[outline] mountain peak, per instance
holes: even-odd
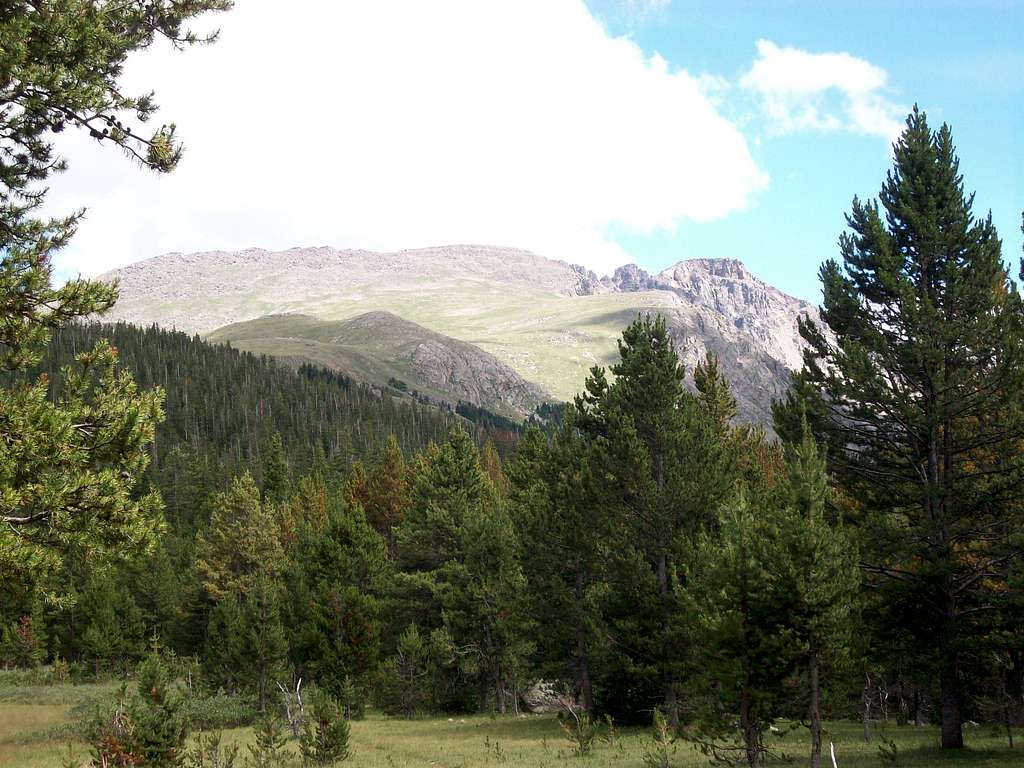
[[[760,281],[750,272],[742,261],[732,258],[694,258],[682,260],[660,273],[659,277],[679,279],[682,275],[697,273],[709,275],[714,277],[741,280]]]

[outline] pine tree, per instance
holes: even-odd
[[[720,368],[717,356],[709,351],[703,360],[697,364],[694,370],[694,382],[700,402],[710,417],[720,435],[726,435],[738,412],[737,402],[729,387],[728,382]]]
[[[460,429],[452,431],[447,442],[420,460],[409,510],[402,525],[396,531],[398,565],[403,572],[400,584],[409,620],[432,629],[444,629],[456,647],[469,650],[461,655],[463,676],[475,683],[478,707],[485,709],[489,692],[494,692],[494,708],[504,712],[510,682],[515,681],[528,645],[523,638],[521,602],[522,577],[515,531],[498,495],[480,465],[480,456],[469,435]]]
[[[148,657],[137,667],[137,692],[126,700],[124,687],[112,712],[98,718],[93,736],[93,767],[102,768],[109,766],[151,766],[155,768],[177,768],[185,760],[189,728],[182,695],[175,687],[167,663],[155,652]]]
[[[280,718],[273,716],[265,716],[259,721],[254,734],[254,743],[247,747],[249,753],[245,761],[245,768],[286,768],[291,762],[292,753],[286,748],[287,741]]]
[[[799,605],[797,555],[801,521],[773,503],[756,503],[744,493],[724,510],[716,530],[701,534],[693,559],[688,565],[688,580],[685,590],[692,612],[698,617],[696,665],[701,684],[694,688],[699,704],[698,747],[715,759],[734,764],[744,759],[751,768],[762,766],[768,751],[764,738],[774,721],[788,712],[788,694],[784,681],[798,670],[802,644],[793,621]]]
[[[317,685],[335,696],[340,696],[349,677],[361,688],[376,670],[380,658],[383,627],[380,596],[389,580],[391,570],[384,539],[368,525],[359,506],[349,506],[335,498],[330,510],[327,526],[322,532],[307,526],[300,530],[294,558],[285,576],[288,597],[285,611],[290,632],[291,659],[299,674],[316,681]]]
[[[430,645],[416,624],[411,624],[400,634],[395,655],[383,665],[377,689],[377,702],[386,713],[402,715],[405,719],[427,711],[435,704],[432,698],[432,687],[434,671],[430,654]]]
[[[104,663],[121,664],[137,659],[145,648],[145,626],[140,609],[123,583],[119,583],[113,573],[101,573],[92,574],[80,596],[76,610],[78,620],[84,628],[82,635],[82,648],[86,659],[93,662],[97,669]]]
[[[369,524],[388,541],[389,550],[393,555],[395,551],[394,529],[402,523],[410,501],[410,477],[400,445],[394,435],[389,435],[385,443],[384,449],[364,487],[360,500]]]
[[[219,599],[231,594],[247,594],[259,574],[273,578],[281,573],[285,560],[277,518],[269,508],[261,502],[259,491],[251,475],[247,471],[233,481],[229,490],[215,495],[212,504],[213,510],[209,528],[198,537],[197,567],[206,590],[211,597]]]
[[[811,768],[821,766],[822,724],[821,692],[823,672],[831,665],[833,669],[841,663],[850,646],[859,597],[860,579],[856,544],[840,523],[830,524],[824,513],[827,494],[826,463],[805,420],[801,442],[787,447],[786,474],[781,502],[787,505],[795,533],[793,554],[797,569],[798,610],[792,614],[795,627],[804,642],[808,679],[809,701],[808,707],[811,736]]]
[[[200,40],[183,26],[201,13],[229,8],[228,0],[205,0],[172,6],[151,0],[125,5],[85,0],[46,8],[27,3],[8,4],[0,18],[0,122],[0,302],[4,307],[0,330],[0,370],[19,374],[38,360],[52,332],[90,314],[106,311],[116,300],[116,287],[78,279],[52,287],[52,254],[70,241],[82,212],[55,221],[35,218],[46,197],[46,179],[67,167],[54,153],[54,135],[67,127],[83,129],[102,144],[115,145],[146,166],[160,172],[172,171],[181,154],[173,125],[160,126],[148,139],[130,125],[129,112],[143,122],[158,108],[151,94],[130,97],[119,82],[126,57],[164,38],[184,47]],[[139,393],[130,376],[116,370],[116,351],[100,343],[80,356],[77,367],[62,373],[64,396],[47,400],[48,380],[6,379],[0,393],[0,509],[0,570],[30,578],[59,567],[61,556],[73,550],[116,557],[150,548],[161,521],[158,495],[135,493],[148,459],[147,446],[161,417],[159,392]]]
[[[481,467],[487,475],[496,491],[502,496],[506,495],[509,489],[509,481],[504,471],[501,457],[492,439],[488,437],[481,450]]]
[[[248,676],[250,662],[247,655],[246,640],[246,627],[238,596],[230,593],[217,602],[209,612],[204,646],[201,659],[202,667],[207,684],[214,689],[220,688],[230,693],[239,692]]]
[[[265,450],[262,472],[263,479],[262,496],[264,502],[279,504],[287,500],[291,493],[290,472],[280,434],[275,431]]]
[[[398,562],[402,569],[409,572],[433,571],[443,563],[457,558],[460,553],[459,531],[467,513],[490,501],[490,486],[479,462],[479,454],[468,433],[461,429],[453,429],[445,443],[424,457],[414,483],[410,507],[403,523],[396,531]]]
[[[555,678],[568,667],[573,671],[573,691],[587,712],[594,713],[595,705],[591,665],[595,636],[603,621],[594,595],[602,580],[608,540],[605,521],[600,518],[601,505],[589,460],[588,445],[572,422],[573,410],[550,443],[536,427],[528,430],[519,443],[514,460],[509,467],[510,488],[509,505],[516,524],[523,556],[530,558],[526,575],[528,611],[535,624],[545,628],[537,643],[543,674]]]
[[[662,679],[664,713],[672,727],[679,726],[678,679],[684,658],[682,617],[676,597],[676,577],[693,536],[712,520],[730,485],[729,453],[709,414],[683,385],[685,374],[663,317],[641,316],[625,329],[619,343],[620,362],[610,368],[616,379],[609,385],[603,370],[595,367],[586,383],[586,392],[575,399],[576,423],[603,452],[601,471],[605,488],[605,503],[621,510],[624,541],[622,566],[626,570],[630,551],[645,559],[654,578],[654,595],[644,582],[638,583],[638,599],[653,601],[657,627],[646,627],[648,649],[644,655],[653,659]],[[628,621],[632,625],[637,614],[635,597]],[[635,624],[628,631],[636,633]]]
[[[307,719],[300,738],[300,748],[304,768],[327,768],[345,760],[350,756],[349,743],[349,725],[338,702],[326,692],[317,690],[312,699],[312,715]]]
[[[1015,525],[997,501],[1020,488],[1024,463],[1019,447],[1024,428],[1017,406],[1024,390],[1024,340],[1021,299],[1001,259],[1001,244],[990,218],[974,219],[973,197],[965,194],[949,126],[931,131],[925,115],[915,109],[894,149],[894,164],[880,192],[880,204],[854,201],[840,245],[842,264],[828,260],[820,271],[824,289],[823,318],[831,337],[811,321],[802,322],[801,333],[810,345],[801,379],[814,388],[835,438],[829,454],[831,467],[847,492],[861,502],[869,530],[868,573],[883,603],[905,605],[901,623],[916,630],[918,645],[934,656],[941,689],[942,747],[962,748],[962,650],[970,643],[991,604],[986,595],[1005,578],[1006,552],[1002,545]]]
[[[289,648],[281,618],[279,586],[264,574],[255,580],[252,588],[243,600],[242,621],[245,634],[245,670],[255,689],[258,710],[262,714],[266,713],[276,680],[284,667]]]

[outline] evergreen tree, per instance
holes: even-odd
[[[453,429],[447,441],[424,458],[415,479],[410,506],[404,522],[396,531],[399,565],[404,571],[413,573],[433,571],[446,562],[458,558],[460,554],[460,542],[459,531],[468,512],[490,501],[490,485],[480,466],[478,452],[469,435],[463,429]]]
[[[502,496],[506,495],[509,489],[509,481],[504,471],[502,459],[492,439],[488,438],[481,450],[481,467],[487,475],[496,491]]]
[[[263,481],[262,494],[263,501],[275,504],[280,504],[289,498],[291,494],[290,472],[280,434],[275,431],[265,451],[262,472]]]
[[[600,514],[601,507],[589,461],[588,446],[568,416],[550,444],[536,427],[525,432],[510,468],[510,508],[517,524],[523,557],[530,560],[525,574],[529,615],[544,630],[536,639],[538,658],[545,677],[558,678],[567,667],[572,669],[573,691],[588,713],[595,713],[592,662],[595,636],[602,621],[595,592],[601,581],[607,535]]]
[[[394,529],[402,523],[410,501],[410,475],[400,446],[394,435],[389,435],[385,443],[384,449],[359,495],[359,499],[370,525],[386,539],[392,555],[395,551]]]
[[[377,702],[386,713],[401,715],[408,718],[427,711],[434,705],[433,690],[434,669],[431,657],[429,640],[423,636],[416,624],[410,624],[399,637],[396,654],[382,666],[377,689]]]
[[[0,302],[5,307],[0,325],[0,371],[20,373],[38,360],[53,330],[109,308],[116,299],[116,287],[77,279],[53,288],[51,255],[70,241],[82,212],[49,222],[35,218],[46,197],[46,179],[67,167],[53,152],[53,135],[68,126],[82,129],[102,144],[114,144],[150,169],[170,172],[181,156],[173,125],[160,126],[148,139],[127,124],[129,112],[142,122],[157,110],[152,95],[128,96],[119,82],[126,57],[162,38],[182,47],[198,41],[183,25],[203,12],[229,8],[228,0],[206,0],[174,5],[150,0],[126,5],[77,0],[66,4],[7,3],[0,18],[0,187]],[[47,380],[7,379],[0,395],[0,517],[0,570],[29,579],[59,567],[61,556],[71,550],[91,551],[98,556],[119,556],[150,547],[160,524],[158,495],[135,493],[148,459],[146,447],[161,416],[159,392],[139,393],[130,376],[116,370],[116,352],[105,344],[81,354],[76,367],[63,373],[65,397],[47,400]]]
[[[247,594],[259,573],[273,578],[281,573],[285,560],[278,521],[270,508],[261,502],[260,493],[250,473],[245,472],[232,483],[229,490],[215,495],[212,504],[213,510],[209,528],[199,535],[197,568],[207,593],[215,600],[233,594]]]
[[[727,448],[716,432],[716,424],[694,396],[683,387],[685,374],[663,318],[644,316],[627,326],[619,342],[620,362],[610,368],[616,379],[609,385],[603,370],[595,367],[587,381],[585,394],[576,398],[577,424],[595,441],[603,454],[601,469],[607,503],[619,509],[624,528],[619,534],[628,545],[620,548],[622,572],[632,569],[630,553],[644,559],[650,568],[649,577],[638,583],[624,629],[635,637],[642,633],[646,646],[638,654],[653,660],[662,680],[664,714],[673,727],[679,726],[678,679],[684,660],[683,615],[675,597],[676,578],[689,547],[689,540],[712,520],[731,482]],[[657,618],[640,633],[635,621],[645,596]]]
[[[485,708],[488,693],[493,691],[496,710],[504,711],[510,682],[515,683],[526,647],[522,634],[521,588],[522,580],[515,531],[495,489],[481,467],[479,453],[469,436],[462,430],[454,430],[444,444],[421,459],[408,512],[402,525],[396,531],[398,565],[403,572],[400,587],[406,609],[403,615],[409,620],[433,629],[443,629],[460,652],[460,672],[475,684],[478,707]]]
[[[145,647],[145,626],[141,611],[126,586],[118,581],[114,573],[100,572],[92,575],[79,597],[76,611],[80,623],[83,627],[81,643],[84,658],[92,662],[97,669],[103,664],[123,665],[140,657]]]
[[[860,578],[856,545],[841,524],[830,524],[824,513],[827,491],[826,463],[805,421],[803,436],[799,444],[788,446],[782,503],[786,504],[796,532],[793,555],[796,563],[798,608],[791,616],[804,644],[809,696],[808,708],[811,737],[811,768],[821,766],[822,724],[821,694],[823,671],[839,666],[851,645],[851,635],[858,605]]]
[[[720,368],[717,356],[708,351],[704,360],[697,364],[694,370],[694,382],[701,404],[710,417],[720,435],[726,435],[738,411],[736,398],[730,390],[728,382]]]
[[[133,696],[126,699],[124,686],[112,711],[98,717],[92,736],[93,767],[100,768],[111,766],[151,766],[155,768],[177,768],[185,760],[189,728],[182,695],[175,687],[167,663],[156,653],[147,657],[137,668],[137,689]]]
[[[289,649],[281,619],[279,586],[266,576],[260,576],[255,580],[253,587],[243,600],[242,621],[245,633],[245,667],[256,694],[257,706],[260,713],[266,713],[268,704],[273,694],[275,682],[284,667]]]
[[[784,682],[797,671],[802,645],[793,620],[799,603],[797,551],[801,521],[773,503],[754,504],[743,494],[723,511],[717,531],[702,534],[690,565],[686,592],[698,621],[698,652],[695,669],[701,684],[694,688],[700,705],[697,743],[708,756],[733,764],[745,759],[750,768],[762,766],[768,750],[764,738],[774,721],[786,713],[789,695]]]
[[[329,768],[349,758],[349,724],[344,715],[342,708],[335,699],[325,692],[317,690],[312,698],[312,715],[307,719],[300,738],[300,748],[304,768]]]
[[[287,741],[280,718],[273,716],[264,716],[259,722],[254,734],[254,743],[248,746],[248,755],[245,761],[245,768],[286,768],[291,762],[292,753],[286,748]]]
[[[914,627],[918,646],[933,656],[941,690],[942,747],[962,748],[963,650],[980,631],[992,604],[988,596],[1005,578],[1007,537],[1015,526],[999,500],[1018,492],[1024,468],[1019,442],[1024,432],[1019,406],[1024,385],[1024,341],[1021,299],[1001,259],[1001,244],[990,218],[974,219],[973,196],[966,196],[949,126],[932,133],[924,114],[915,109],[894,149],[894,164],[880,192],[880,204],[854,201],[840,245],[842,264],[829,260],[820,270],[825,294],[822,318],[832,335],[807,320],[800,331],[809,344],[802,379],[814,388],[836,438],[829,454],[831,465],[847,492],[860,501],[866,514],[867,571],[884,604],[904,606],[900,623]]]
[[[349,678],[360,688],[376,670],[380,657],[383,627],[380,596],[389,579],[390,569],[384,539],[367,524],[361,509],[333,500],[327,525],[322,532],[308,526],[300,529],[295,556],[286,574],[287,604],[287,623],[291,630],[290,643],[292,660],[299,674],[315,680],[320,687],[337,697],[341,696]]]
[[[238,596],[229,594],[217,602],[210,611],[207,624],[205,642],[201,658],[202,668],[206,682],[212,689],[222,689],[230,693],[241,691],[246,679],[250,661],[247,657],[246,640],[246,629]]]
[[[443,565],[436,575],[435,596],[440,606],[445,628],[462,652],[463,668],[467,678],[476,683],[479,709],[486,709],[485,695],[490,690],[494,695],[494,711],[505,714],[509,701],[517,695],[517,683],[521,682],[523,660],[531,649],[528,627],[524,620],[521,602],[524,585],[515,533],[506,511],[500,504],[488,504],[469,510],[460,527],[459,534],[462,556]]]

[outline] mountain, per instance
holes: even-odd
[[[492,355],[471,344],[437,333],[387,311],[377,310],[343,321],[325,321],[305,315],[275,315],[225,326],[207,336],[211,342],[228,342],[242,350],[321,365],[370,383],[414,392],[419,398],[451,403],[468,402],[503,416],[522,420],[552,398],[538,386],[527,381]]]
[[[617,357],[616,340],[624,326],[640,312],[659,312],[665,316],[684,359],[690,369],[708,349],[718,354],[737,394],[743,419],[768,424],[771,399],[782,393],[801,358],[796,319],[803,314],[817,315],[811,304],[789,296],[755,277],[737,260],[687,259],[654,276],[631,264],[602,279],[584,268],[512,248],[457,245],[386,253],[335,249],[326,247],[162,255],[101,276],[120,280],[121,298],[109,317],[140,324],[154,323],[207,334],[225,326],[274,315],[308,315],[323,321],[340,321],[382,310],[433,332],[475,346],[559,399],[568,399],[580,389],[590,366],[612,364]],[[278,349],[275,353],[290,355],[296,350]]]

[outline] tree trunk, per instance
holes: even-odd
[[[863,738],[865,742],[870,742],[870,717],[872,700],[871,689],[871,680],[869,672],[865,668],[865,683],[862,695],[862,710]]]
[[[757,725],[752,716],[752,704],[749,692],[745,689],[741,695],[740,714],[740,722],[746,753],[749,768],[761,768],[762,762],[761,758],[762,754]]]
[[[955,652],[947,647],[941,651],[943,655],[940,679],[941,689],[941,748],[946,749],[962,749],[964,745],[962,729],[962,717],[960,701],[958,662]]]
[[[810,710],[809,712],[811,743],[811,768],[820,768],[821,764],[822,731],[820,693],[820,657],[815,640],[812,636],[809,651]]]
[[[911,718],[914,725],[919,727],[923,725],[921,705],[920,689],[915,686],[912,695],[912,713]]]
[[[589,668],[589,651],[584,616],[584,597],[585,575],[579,560],[577,561],[575,580],[576,619],[577,685],[578,693],[582,700],[582,705],[588,714],[593,714],[594,710],[593,692]]]
[[[673,730],[677,730],[679,726],[679,717],[675,677],[674,672],[670,667],[669,651],[667,639],[670,625],[670,617],[669,604],[670,590],[668,572],[667,556],[663,552],[658,556],[657,567],[657,573],[663,610],[663,653],[664,706],[666,721]]]

